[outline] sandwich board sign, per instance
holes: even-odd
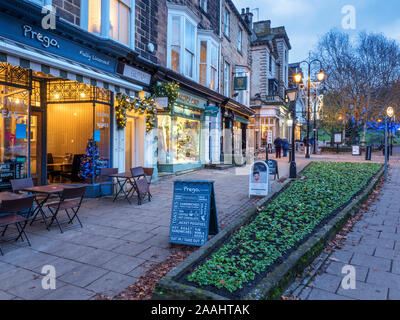
[[[255,162],[255,163],[251,166],[251,170],[249,178],[249,198],[253,195],[258,196],[264,196],[268,195],[270,188],[270,178],[268,164],[262,161]]]
[[[196,246],[203,246],[208,240],[208,236],[217,234],[219,231],[214,189],[214,181],[206,180],[180,180],[174,181],[174,189],[172,209],[170,225],[170,244],[180,244]]]
[[[360,146],[354,145],[352,147],[352,155],[355,156],[361,156],[361,151]]]

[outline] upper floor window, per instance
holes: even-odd
[[[218,80],[217,78],[218,74],[218,46],[216,42],[209,37],[203,36],[199,36],[199,83],[213,90],[217,90],[217,86]]]
[[[134,43],[133,38],[134,37],[133,26],[134,21],[132,8],[136,5],[134,0],[87,0],[81,2],[82,18],[82,28],[86,27],[88,31],[99,35],[106,38],[110,38],[129,46],[133,46]],[[107,20],[103,18],[107,16]]]
[[[230,71],[230,64],[227,62],[225,62],[224,65],[224,95],[228,97],[232,96],[231,95],[230,89],[231,87],[230,80],[231,82]]]
[[[197,24],[183,12],[179,12],[171,11],[168,17],[168,67],[175,71],[193,79],[195,78],[196,72],[195,64],[196,58],[196,50]]]
[[[101,34],[101,0],[89,0],[88,22],[88,31],[94,33]]]
[[[272,55],[270,53],[269,55],[269,72],[272,73],[272,63],[273,63],[272,59]]]
[[[242,40],[243,32],[241,28],[239,28],[238,33],[238,51],[242,52]]]
[[[127,45],[129,45],[130,15],[130,0],[110,0],[110,17],[109,32],[109,36],[114,39]]]
[[[199,0],[199,4],[202,9],[206,12],[207,12],[207,0]]]
[[[225,8],[224,17],[224,33],[228,38],[230,35],[230,12],[226,9]]]

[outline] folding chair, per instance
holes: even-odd
[[[144,168],[141,167],[131,168],[132,179],[131,180],[132,187],[133,192],[137,191],[138,197],[138,204],[140,205],[142,204],[142,200],[146,195],[148,196],[148,200],[151,201],[151,199],[152,195],[151,195],[148,181],[146,178]]]
[[[21,238],[23,242],[25,237],[27,242],[30,247],[31,245],[29,239],[25,232],[25,228],[29,220],[32,216],[32,211],[34,196],[29,196],[18,199],[10,200],[3,200],[0,205],[0,214],[7,214],[0,217],[0,228],[4,228],[1,235],[3,237],[7,230],[10,225],[15,225],[17,229],[17,233],[15,237],[15,241],[17,241]],[[0,254],[3,255],[3,252],[0,246]],[[13,239],[13,237],[4,240],[7,241]],[[22,212],[25,215],[21,215]]]
[[[34,199],[36,206],[32,213],[32,216],[36,217],[39,211],[41,215],[43,220],[47,228],[46,219],[48,218],[42,208],[43,204],[52,198],[58,198],[58,196],[56,195],[45,195],[35,194]],[[10,181],[11,183],[12,190],[14,193],[25,194],[31,194],[31,193],[24,191],[24,189],[34,187],[34,184],[32,178],[26,178],[22,179],[14,179]],[[31,224],[35,221],[35,219],[32,219]]]
[[[73,220],[76,218],[82,228],[83,226],[77,214],[81,206],[83,198],[85,193],[86,188],[84,185],[83,187],[65,188],[62,192],[58,203],[49,204],[48,208],[52,216],[49,225],[49,229],[55,220],[62,234],[64,229],[61,226],[62,223],[73,224]],[[60,221],[58,218],[59,212],[64,210],[68,218],[67,220]],[[68,212],[69,209],[73,212]]]
[[[100,192],[100,197],[102,196],[101,189],[102,186],[111,186],[112,188],[112,194],[114,194],[114,189],[117,184],[112,177],[109,176],[109,175],[118,173],[118,168],[101,168],[100,173],[100,175],[97,182],[99,184]]]
[[[146,177],[148,184],[151,185],[151,183],[153,176],[154,168],[143,168],[144,173]]]

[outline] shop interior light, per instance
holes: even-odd
[[[143,100],[144,99],[145,99],[146,92],[144,91],[140,91],[138,95],[139,95],[139,98]]]
[[[85,98],[85,93],[83,92],[80,94],[81,98]]]
[[[17,98],[15,101],[16,104],[19,104],[20,102],[21,101]]]
[[[57,93],[54,95],[55,99],[59,99],[59,94]]]

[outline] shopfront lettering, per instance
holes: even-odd
[[[42,46],[46,48],[52,47],[56,48],[60,48],[60,47],[57,40],[44,35],[40,32],[34,31],[32,27],[28,25],[24,25],[23,28],[23,33],[24,37],[32,39],[42,43]]]
[[[79,54],[85,58],[89,61],[95,61],[108,66],[109,64],[110,66],[110,60],[106,60],[102,59],[95,55],[90,53],[89,52],[84,50],[80,50],[79,53]]]
[[[184,94],[180,93],[179,95],[179,99],[182,101],[192,105],[198,106],[200,105],[200,101],[199,100]]]
[[[18,119],[23,116],[21,115],[17,112],[16,111],[12,112],[14,111],[9,111],[8,109],[4,108],[0,110],[1,116],[4,118],[11,118]]]

